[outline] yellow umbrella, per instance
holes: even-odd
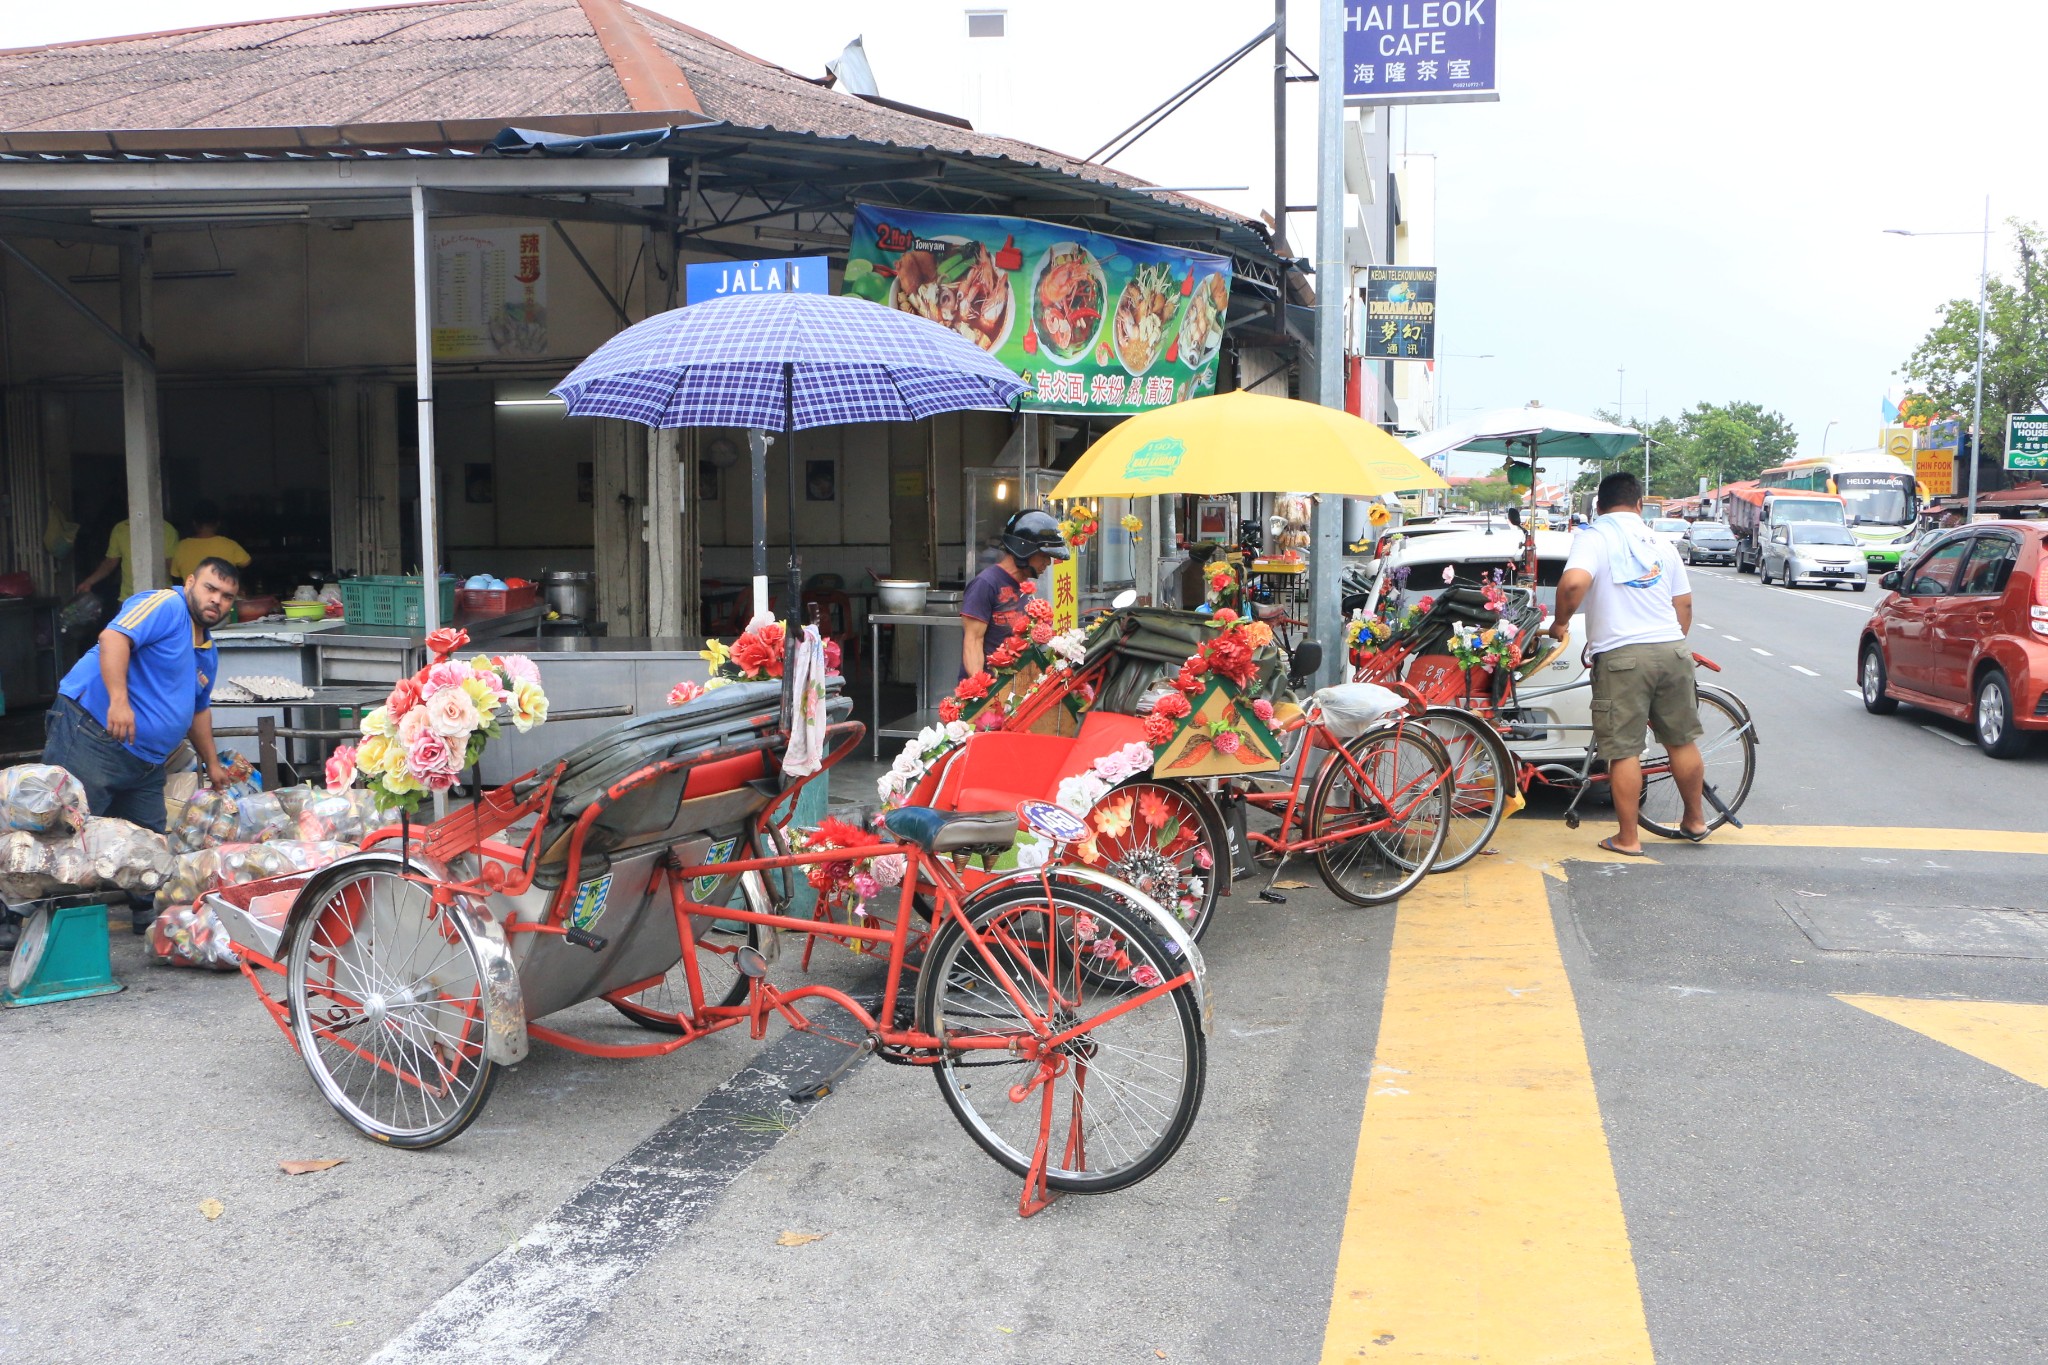
[[[1364,497],[1447,486],[1444,480],[1395,438],[1348,412],[1290,399],[1234,392],[1193,400],[1141,414],[1124,421],[1085,452],[1052,492],[1054,498],[1145,496],[1184,493],[1291,492]]]

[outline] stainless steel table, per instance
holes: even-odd
[[[960,615],[877,613],[869,616],[872,701],[871,705],[872,753],[877,760],[880,756],[880,742],[883,737],[912,738],[936,721],[936,710],[930,699],[931,672],[929,642],[931,630],[936,627],[960,628]],[[920,655],[917,674],[917,710],[885,724],[880,720],[880,629],[883,625],[916,626],[920,634]]]

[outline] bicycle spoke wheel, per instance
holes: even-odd
[[[1438,874],[1461,866],[1485,848],[1507,811],[1518,781],[1516,766],[1498,732],[1487,721],[1459,707],[1430,707],[1422,721],[1445,748],[1454,784],[1451,816],[1442,847],[1431,869]]]
[[[747,996],[747,979],[737,968],[737,953],[742,947],[759,947],[760,926],[753,923],[691,916],[696,963],[704,1006],[726,1007],[737,1005]],[[685,964],[680,959],[659,982],[630,994],[615,992],[603,997],[615,1010],[639,1026],[654,1032],[679,1035],[685,1032],[682,1022],[694,1014]],[[657,914],[664,906],[649,911]]]
[[[1377,905],[1396,899],[1426,875],[1443,844],[1450,823],[1453,793],[1448,758],[1441,744],[1419,724],[1404,722],[1369,729],[1324,762],[1309,809],[1311,838],[1337,837],[1316,849],[1318,868],[1329,889],[1355,905]]]
[[[1187,972],[1186,962],[1166,950],[1150,918],[1070,886],[1056,886],[1052,896],[1028,883],[967,908],[972,935],[949,915],[934,936],[919,986],[919,1015],[928,1030],[950,1040],[1030,1039],[1034,1013],[1058,1032],[1081,1026]],[[1047,1155],[1047,1184],[1054,1189],[1097,1194],[1130,1186],[1160,1168],[1184,1140],[1200,1104],[1207,1058],[1192,981],[1152,995],[1126,1012],[1086,1027],[1058,1049],[1060,1073],[1042,1083],[1053,1088],[1053,1120]],[[1013,1100],[1012,1088],[1029,1086],[1042,1075],[1039,1062],[997,1049],[953,1047],[933,1069],[946,1103],[973,1140],[1007,1169],[1025,1175],[1042,1131],[1043,1093],[1035,1087]]]
[[[1217,861],[1230,856],[1219,829],[1213,829],[1196,797],[1180,783],[1139,780],[1120,785],[1100,800],[1086,818],[1095,833],[1093,866],[1137,888],[1179,918],[1192,937],[1199,939],[1209,924],[1218,899]]]
[[[373,855],[340,862],[309,885],[294,907],[284,941],[289,1019],[295,1043],[316,1084],[332,1106],[361,1131],[395,1146],[415,1149],[435,1146],[458,1135],[479,1113],[495,1080],[496,1067],[485,1055],[484,969],[466,914],[434,903],[428,887],[406,877],[396,857]]]
[[[1698,710],[1703,732],[1698,742],[1705,769],[1705,780],[1726,811],[1709,800],[1703,804],[1709,830],[1725,825],[1729,812],[1739,811],[1754,778],[1756,737],[1741,706],[1717,691],[1702,688],[1698,694]],[[1642,758],[1644,789],[1639,820],[1644,827],[1661,836],[1671,838],[1681,837],[1683,800],[1671,772],[1667,750],[1651,736]]]

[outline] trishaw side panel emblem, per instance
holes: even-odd
[[[570,927],[586,931],[593,927],[603,915],[614,875],[608,873],[601,877],[580,883],[569,917]]]

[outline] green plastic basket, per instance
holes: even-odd
[[[345,620],[353,624],[422,628],[424,624],[424,592],[420,577],[366,576],[340,580]],[[440,619],[444,624],[453,618],[455,610],[456,580],[445,578],[440,580]]]

